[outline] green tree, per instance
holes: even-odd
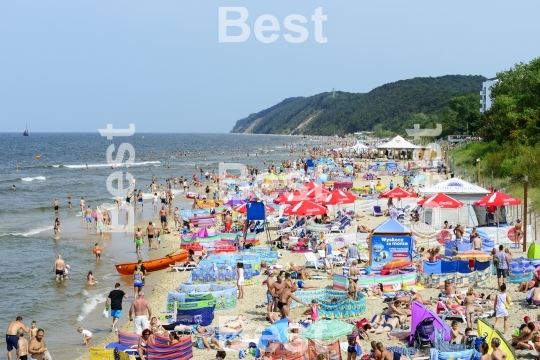
[[[540,58],[535,58],[529,64],[521,63],[517,64],[511,69],[497,73],[498,82],[493,86],[491,94],[493,100],[491,109],[485,113],[481,121],[482,125],[481,130],[484,137],[489,140],[494,140],[501,143],[506,142],[515,142],[521,144],[535,145],[540,139]]]

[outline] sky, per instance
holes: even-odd
[[[452,74],[493,76],[519,62],[528,62],[539,55],[540,35],[540,2],[536,0],[506,1],[496,0],[383,0],[375,1],[353,0],[197,0],[76,0],[19,1],[0,1],[0,132],[20,132],[27,124],[32,132],[93,132],[110,124],[120,128],[134,122],[137,132],[225,133],[230,131],[237,120],[272,106],[288,97],[307,96],[329,91],[366,92],[386,83],[411,78]],[[276,41],[265,43],[270,37],[278,33]],[[238,42],[223,42],[227,36]],[[220,20],[220,7],[226,16]],[[272,31],[272,17],[277,21]]]

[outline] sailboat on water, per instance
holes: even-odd
[[[26,124],[26,128],[24,132],[23,131],[23,136],[29,136],[29,133],[27,125]]]

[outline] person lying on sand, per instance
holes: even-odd
[[[242,314],[239,314],[237,318],[234,320],[228,322],[223,326],[225,327],[243,331],[245,327],[246,323],[246,320]]]
[[[357,233],[368,233],[372,230],[369,230],[366,226],[362,225],[358,225],[357,228]]]

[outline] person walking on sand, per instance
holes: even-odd
[[[294,300],[303,305],[307,305],[293,295],[297,288],[296,284],[295,283],[291,289],[287,288],[284,289],[281,293],[278,300],[277,306],[281,314],[283,320],[289,316],[289,301],[290,301]]]
[[[113,319],[113,321],[110,332],[114,331],[116,332],[118,331],[117,326],[118,321],[122,314],[122,302],[124,298],[128,298],[128,295],[124,291],[120,289],[120,283],[115,283],[115,289],[110,292],[107,298],[105,305],[105,310],[108,310],[110,303],[110,314]]]
[[[152,246],[153,240],[155,236],[156,230],[154,225],[150,220],[148,227],[147,225],[146,233],[149,245],[149,250],[152,250]]]
[[[134,332],[140,335],[144,329],[147,329],[149,324],[149,319],[152,314],[151,308],[148,302],[144,297],[144,292],[140,292],[138,297],[133,301],[129,311],[129,315],[130,321],[134,321]]]
[[[514,239],[516,247],[517,248],[519,247],[522,235],[522,224],[520,219],[517,219],[514,228]]]
[[[66,267],[65,263],[60,254],[58,254],[57,257],[56,261],[54,262],[53,271],[55,273],[56,279],[57,282],[61,280],[63,280]]]
[[[507,305],[509,308],[509,302],[507,294],[505,293],[506,289],[506,285],[503,283],[500,287],[500,293],[496,295],[494,306],[496,320],[495,318],[494,328],[496,329],[500,318],[503,318],[504,326],[503,330],[503,334],[507,333],[508,327],[508,314],[509,316]]]
[[[6,333],[7,355],[7,360],[12,360],[12,354],[11,352],[15,349],[16,352],[19,348],[19,330],[22,330],[24,332],[29,332],[29,330],[23,323],[23,318],[19,315],[14,322],[13,320],[8,326]]]
[[[136,245],[136,253],[138,257],[141,257],[140,249],[142,244],[143,244],[143,234],[141,229],[139,225],[137,228],[137,229],[134,234],[134,241]]]
[[[162,207],[159,213],[160,214],[160,218],[162,229],[164,225],[166,222],[167,224],[167,210],[165,209],[165,205],[162,205]]]
[[[504,247],[501,243],[501,245],[499,245],[499,252],[498,252],[494,255],[494,259],[498,260],[497,261],[497,275],[498,285],[500,289],[501,283],[501,277],[503,285],[506,281],[507,274],[509,267],[509,260],[508,255],[504,252]]]
[[[238,300],[243,299],[244,293],[243,285],[244,283],[244,274],[243,263],[238,261],[237,266],[237,278],[238,296]]]

